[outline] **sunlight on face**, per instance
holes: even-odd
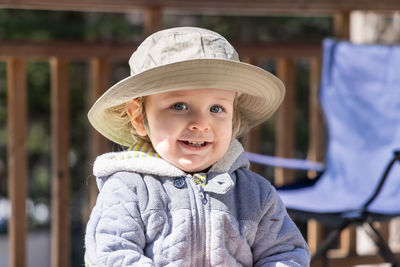
[[[145,108],[150,134],[150,138],[154,148],[160,156],[170,163],[182,170],[188,172],[198,172],[208,168],[222,157],[226,152],[229,146],[232,136],[232,129],[233,105],[236,93],[232,91],[213,89],[196,89],[194,90],[183,90],[153,95],[145,97]]]

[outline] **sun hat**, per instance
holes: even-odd
[[[277,110],[284,97],[285,91],[283,83],[274,75],[263,69],[240,61],[237,53],[233,47],[224,37],[217,33],[209,30],[193,27],[179,27],[160,31],[153,34],[146,38],[133,53],[129,61],[131,75],[112,86],[95,102],[88,114],[88,118],[93,127],[103,135],[114,142],[124,146],[132,145],[132,127],[128,125],[123,126],[123,118],[110,110],[134,98],[171,91],[205,88],[214,88],[239,92],[237,101],[243,124],[238,132],[243,132],[263,122]]]

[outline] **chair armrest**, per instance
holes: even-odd
[[[325,169],[325,165],[323,163],[306,160],[299,159],[285,158],[271,156],[254,153],[248,152],[244,152],[249,160],[249,161],[260,164],[270,166],[280,167],[284,168],[302,170],[311,170],[319,172],[323,171]]]

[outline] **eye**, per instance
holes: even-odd
[[[215,105],[210,108],[210,112],[215,113],[219,113],[223,111],[224,110],[221,106],[217,105]]]
[[[178,111],[186,110],[188,109],[186,105],[187,104],[181,103],[177,103],[173,105],[172,104],[171,108]]]

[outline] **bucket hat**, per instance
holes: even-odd
[[[241,62],[237,53],[233,47],[224,37],[217,33],[209,30],[193,27],[180,27],[159,31],[146,38],[133,53],[129,61],[130,71],[130,76],[120,81],[108,89],[94,104],[88,114],[88,118],[93,127],[103,135],[114,142],[124,146],[132,145],[131,125],[123,125],[123,119],[110,110],[134,98],[171,91],[205,88],[211,88],[236,91],[238,95],[237,103],[243,122],[238,132],[243,132],[263,122],[277,110],[284,97],[285,89],[283,83],[275,76],[269,72],[256,66]]]

